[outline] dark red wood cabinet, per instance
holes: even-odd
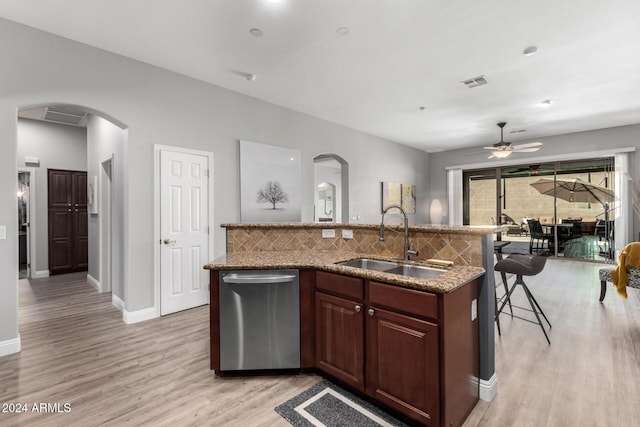
[[[317,367],[355,389],[364,391],[364,325],[362,309],[362,302],[347,299],[326,294],[321,292],[316,292],[316,363]]]
[[[340,382],[362,391],[380,403],[422,424],[430,426],[460,426],[479,398],[477,379],[479,374],[478,321],[471,318],[471,302],[477,298],[478,281],[472,282],[449,294],[434,294],[372,281],[323,272],[317,272],[315,284],[316,290],[316,367]]]
[[[48,169],[48,229],[49,271],[50,275],[84,271],[88,270],[88,226],[87,203],[87,172],[77,171]]]

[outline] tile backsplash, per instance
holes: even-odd
[[[336,228],[336,238],[322,238],[322,229],[311,223],[308,228],[300,225],[289,228],[280,225],[272,227],[266,224],[262,226],[241,226],[225,225],[227,232],[227,253],[270,251],[316,251],[339,250],[362,254],[386,256],[401,258],[403,254],[404,238],[402,231],[394,227],[386,228],[384,241],[379,240],[379,230],[377,226],[348,228],[353,230],[353,239],[345,239],[341,237],[341,228]],[[453,261],[457,265],[475,266],[482,267],[482,234],[474,233],[448,232],[440,228],[427,229],[422,227],[410,230],[409,237],[412,249],[417,249],[419,254],[411,259],[424,260],[433,258]]]

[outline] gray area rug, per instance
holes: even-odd
[[[320,426],[335,427],[342,426],[373,427],[384,426],[403,427],[407,425],[386,413],[380,409],[330,382],[324,380],[277,407],[274,410],[295,427],[305,427]]]

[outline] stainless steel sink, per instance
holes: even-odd
[[[447,270],[433,268],[420,266],[403,264],[396,262],[377,260],[362,258],[337,263],[340,265],[371,270],[410,277],[428,279],[435,277],[447,271]]]
[[[378,271],[385,271],[399,266],[399,264],[394,262],[389,262],[385,261],[362,258],[363,259],[355,259],[338,263],[341,265]]]
[[[408,277],[427,279],[433,278],[447,271],[445,270],[432,268],[412,265],[401,265],[389,270],[385,270],[386,273],[397,274],[402,275]]]

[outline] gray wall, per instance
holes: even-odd
[[[124,280],[124,234],[123,221],[124,217],[123,208],[124,197],[123,162],[124,131],[106,119],[90,114],[87,126],[87,168],[89,180],[94,176],[99,178],[101,174],[102,162],[108,156],[113,155],[112,192],[113,196],[112,207],[112,252],[113,256],[112,263],[112,293],[120,299],[124,298],[123,284]],[[101,216],[105,214],[102,205],[98,214],[89,215],[89,274],[98,281],[103,282],[104,275],[100,268],[100,238],[99,229]]]
[[[31,213],[35,218],[36,250],[36,265],[32,265],[32,274],[42,274],[48,272],[48,234],[47,187],[47,169],[59,169],[87,171],[87,130],[83,128],[55,124],[26,119],[19,119],[17,129],[17,166],[25,166],[25,156],[36,157],[40,160],[39,167],[35,167],[36,209]]]
[[[458,165],[483,164],[498,166],[502,164],[527,164],[532,159],[544,157],[563,156],[569,155],[578,158],[584,157],[584,153],[630,147],[640,148],[640,125],[633,125],[559,135],[525,141],[519,141],[515,144],[538,141],[544,144],[538,152],[513,154],[503,161],[493,159],[488,161],[488,153],[480,147],[468,149],[436,153],[432,153],[428,164],[431,198],[439,198],[448,213],[447,200],[447,184],[446,167]],[[637,182],[640,178],[640,155],[632,154],[631,170],[633,179]],[[639,229],[638,217],[633,219],[634,227],[633,236],[637,236]]]
[[[126,135],[122,151],[123,209],[124,300],[126,311],[134,311],[152,307],[154,302],[153,144],[177,146],[214,152],[214,253],[211,258],[225,253],[224,234],[218,224],[239,221],[239,139],[298,148],[302,157],[303,221],[313,221],[313,157],[321,153],[334,152],[350,163],[350,211],[361,216],[361,222],[379,222],[379,181],[409,182],[418,185],[418,214],[412,218],[416,223],[428,220],[423,207],[428,196],[427,153],[390,142],[170,72],[4,20],[0,20],[0,39],[13,42],[0,44],[0,54],[3,59],[3,77],[0,81],[0,135],[5,155],[0,158],[0,224],[17,224],[15,144],[17,109],[54,103],[72,104],[107,114],[126,126]],[[0,241],[0,283],[8,284],[0,287],[0,342],[17,337],[17,233],[9,228],[7,241]]]

